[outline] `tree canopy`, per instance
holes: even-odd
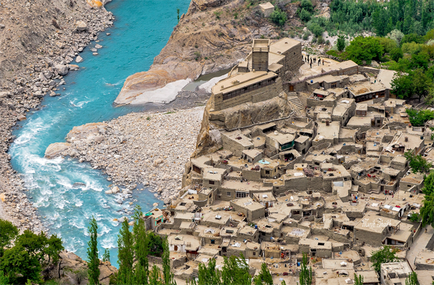
[[[352,60],[358,64],[364,64],[362,63],[370,64],[372,60],[380,60],[383,54],[384,50],[381,44],[379,39],[375,37],[365,37],[359,36],[354,39],[346,49],[347,59]]]
[[[405,157],[409,162],[410,167],[413,173],[418,173],[416,172],[423,173],[429,173],[433,165],[420,155],[416,155],[411,151],[407,151],[404,155]]]
[[[393,262],[397,260],[398,260],[396,256],[397,249],[393,249],[389,246],[384,246],[383,248],[373,253],[371,260],[373,264],[375,271],[380,272],[382,262],[383,263]]]
[[[0,241],[1,245],[0,258],[0,277],[7,284],[25,283],[28,280],[35,282],[41,282],[41,268],[51,263],[57,263],[60,252],[64,249],[62,243],[61,239],[54,235],[47,237],[45,233],[36,234],[29,230],[25,230],[21,235],[18,235],[18,229],[9,222],[0,219]]]

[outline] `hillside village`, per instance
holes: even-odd
[[[214,85],[205,113],[205,139],[197,144],[203,148],[194,154],[185,168],[182,193],[164,209],[155,208],[144,215],[147,227],[168,238],[172,268],[179,285],[198,275],[198,264],[216,258],[217,268],[221,268],[224,256],[243,255],[248,261],[252,274],[258,274],[262,263],[266,263],[273,276],[274,283],[297,284],[302,254],[308,254],[314,273],[314,284],[353,284],[354,272],[364,277],[363,284],[403,284],[411,272],[417,271],[420,284],[431,284],[434,270],[434,241],[431,228],[426,231],[419,223],[410,221],[410,214],[419,212],[424,196],[421,192],[424,175],[411,173],[404,153],[410,150],[431,159],[431,128],[411,126],[406,110],[409,106],[391,93],[391,82],[396,72],[356,65],[353,61],[337,62],[328,58],[318,58],[304,53],[300,42],[286,37],[275,42],[265,39],[254,39],[251,53],[229,72],[229,76]],[[372,268],[370,256],[385,244],[398,249],[399,262],[382,264],[380,276]]]

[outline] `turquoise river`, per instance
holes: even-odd
[[[113,27],[101,33],[99,39],[102,46],[98,56],[93,56],[88,47],[81,55],[85,59],[80,65],[81,71],[72,72],[65,77],[66,84],[59,97],[46,97],[43,102],[43,107],[38,111],[30,112],[26,121],[21,122],[14,132],[16,139],[10,148],[13,167],[22,175],[31,200],[38,209],[42,221],[52,234],[56,234],[62,238],[66,249],[74,252],[85,260],[88,238],[87,226],[92,215],[97,219],[99,228],[99,248],[101,258],[105,248],[110,249],[111,260],[113,265],[117,266],[117,236],[120,226],[113,220],[133,211],[133,207],[128,202],[140,205],[144,211],[149,210],[155,202],[161,203],[148,191],[134,191],[133,197],[122,205],[117,204],[113,196],[106,195],[104,191],[109,189],[110,182],[99,170],[95,170],[88,164],[67,158],[50,160],[44,158],[45,149],[51,143],[64,141],[66,135],[73,127],[92,122],[99,122],[109,120],[130,112],[143,110],[143,107],[134,109],[126,107],[114,108],[112,103],[120,91],[125,80],[129,75],[149,69],[153,59],[165,45],[177,21],[177,7],[183,13],[187,11],[189,0],[114,0],[105,7],[114,13],[116,20]],[[107,32],[112,35],[106,37]]]

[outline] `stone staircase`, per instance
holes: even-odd
[[[299,96],[294,95],[292,96],[288,96],[288,101],[290,102],[297,107],[299,111],[303,110],[305,109],[303,105],[298,97]]]

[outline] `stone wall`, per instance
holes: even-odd
[[[223,94],[221,93],[211,95],[214,97],[214,111],[217,111],[228,108],[243,104],[248,102],[255,103],[267,100],[279,95],[283,91],[282,82],[281,78],[277,77],[274,82],[266,86],[262,87],[256,87],[258,88],[249,87],[253,90],[248,90],[244,93],[237,96],[229,99],[223,100]]]

